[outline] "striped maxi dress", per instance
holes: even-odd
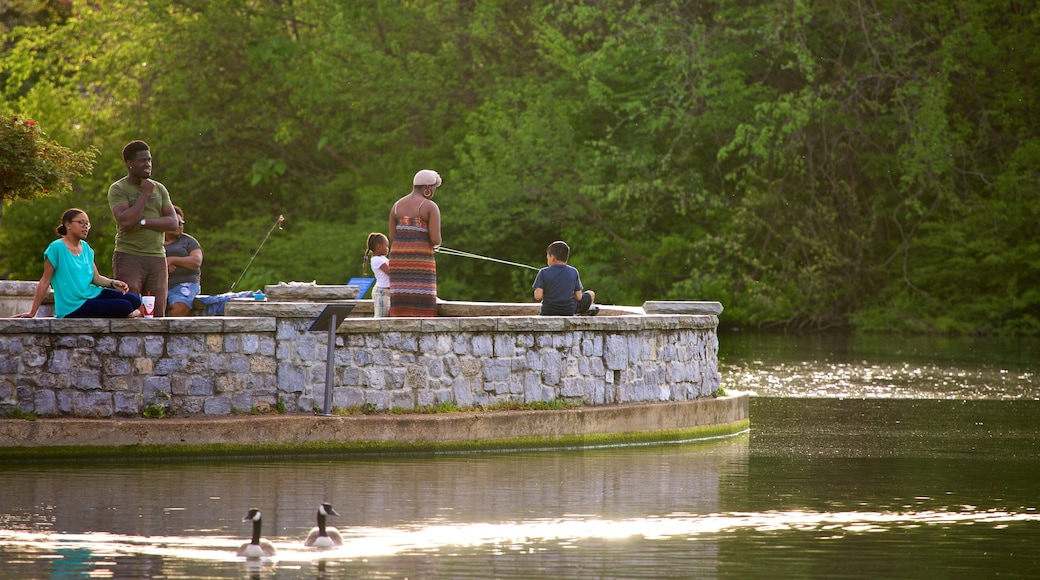
[[[436,279],[436,264],[434,256],[433,246],[430,240],[428,224],[418,217],[400,216],[397,221],[392,247],[389,256],[391,305],[389,317],[437,317]]]

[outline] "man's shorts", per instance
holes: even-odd
[[[174,303],[180,303],[185,304],[192,309],[195,297],[201,292],[200,284],[191,282],[193,283],[183,283],[175,285],[169,289],[167,300],[167,308]]]

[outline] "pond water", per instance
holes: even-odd
[[[979,576],[1032,577],[1040,567],[1040,384],[1037,378],[1040,341],[1018,340],[796,337],[723,335],[719,342],[724,387],[751,392],[751,430],[735,437],[679,444],[559,451],[309,460],[77,465],[0,465],[0,578],[561,578],[964,577]],[[341,515],[328,520],[343,533],[346,545],[323,552],[303,547],[302,540],[314,524],[318,504],[327,498]],[[263,535],[279,549],[275,558],[249,563],[234,555],[252,528],[241,519],[251,506],[262,509]]]

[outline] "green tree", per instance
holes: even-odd
[[[71,190],[71,179],[91,171],[94,154],[91,150],[76,152],[48,138],[35,121],[0,112],[0,216],[5,202],[12,199],[27,199]]]

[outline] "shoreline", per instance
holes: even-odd
[[[582,448],[688,441],[740,434],[749,428],[749,395],[739,395],[674,402],[625,404],[558,410],[499,411],[401,415],[279,415],[146,419],[0,419],[0,463],[69,462],[104,459],[165,458],[195,460],[267,457],[339,456]]]

